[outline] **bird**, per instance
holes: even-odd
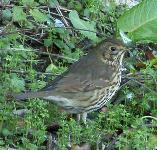
[[[70,66],[68,70],[56,78],[45,87],[39,91],[16,94],[14,97],[18,100],[23,100],[33,98],[41,98],[49,101],[54,103],[62,108],[66,111],[72,114],[78,114],[79,118],[81,117],[84,123],[86,123],[87,114],[102,108],[106,103],[110,101],[117,91],[119,89],[121,81],[123,66],[122,62],[123,62],[124,55],[127,49],[120,40],[112,38],[107,39],[103,40],[95,46],[90,49],[87,54],[83,56],[77,61]]]

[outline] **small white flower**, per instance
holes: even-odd
[[[63,22],[61,20],[57,19],[53,20],[55,21],[55,27],[65,27]]]
[[[134,93],[131,92],[126,95],[127,99],[132,100],[134,97]]]

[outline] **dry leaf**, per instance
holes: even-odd
[[[85,144],[77,145],[72,145],[71,150],[91,150],[91,144],[87,143],[83,143]]]

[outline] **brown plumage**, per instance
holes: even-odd
[[[53,102],[62,107],[68,112],[78,114],[83,113],[87,113],[98,109],[104,106],[113,96],[118,89],[120,85],[121,80],[122,62],[124,54],[126,49],[120,41],[111,39],[111,40],[108,39],[103,41],[89,51],[89,53],[81,58],[75,63],[70,67],[70,69],[55,79],[47,86],[41,90],[37,92],[32,92],[20,94],[17,94],[15,97],[19,100],[30,98],[43,98]]]

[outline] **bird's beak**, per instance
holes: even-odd
[[[129,50],[131,49],[127,47],[122,45],[123,46],[118,46],[118,47],[122,53],[124,53]]]
[[[135,42],[134,44],[133,42],[121,29],[120,31],[120,35],[125,46],[125,48],[123,48],[123,52],[126,53],[124,52],[129,51],[133,49],[134,47],[135,49],[136,44],[135,46]]]
[[[121,30],[120,31],[120,35],[125,46],[130,48],[131,47],[134,45],[132,40]]]

